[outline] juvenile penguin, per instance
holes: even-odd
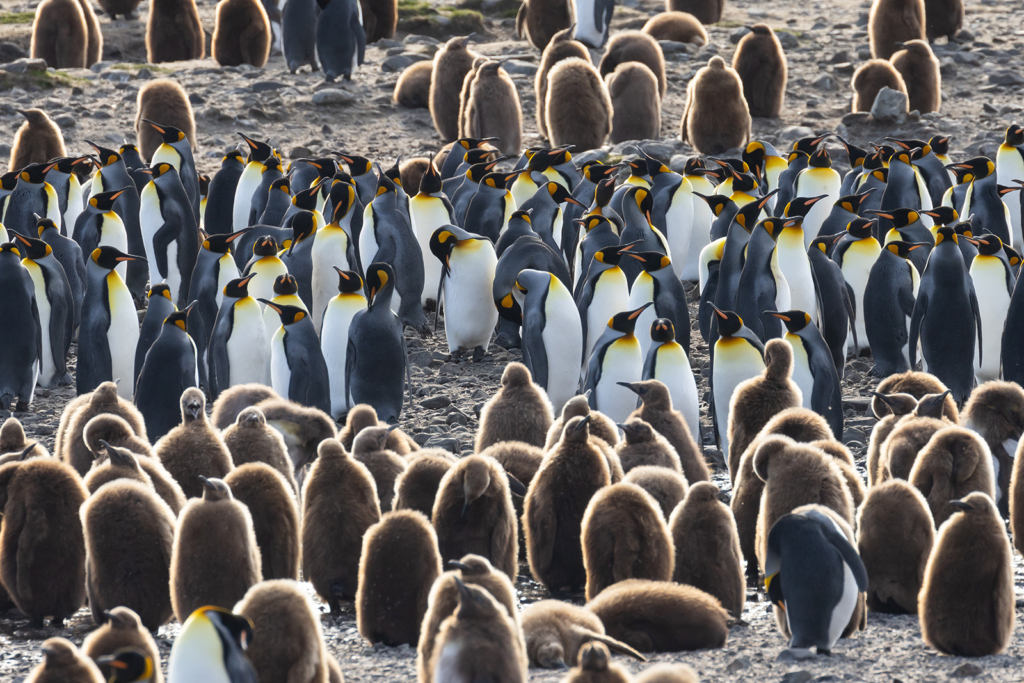
[[[231,456],[220,435],[208,422],[205,412],[205,396],[198,388],[192,387],[182,393],[180,399],[181,423],[165,434],[154,446],[155,455],[181,486],[187,497],[192,498],[204,496],[208,487],[203,484],[201,477],[221,479],[233,468]]]
[[[617,425],[623,432],[625,438],[615,448],[624,473],[628,473],[636,467],[653,465],[681,472],[680,458],[668,440],[653,429],[651,425],[636,417],[631,417],[626,423]]]
[[[909,109],[926,113],[940,111],[942,95],[939,63],[926,40],[917,39],[904,42],[901,50],[892,55],[890,60],[894,68],[900,73],[907,88]]]
[[[372,406],[365,404],[359,404],[352,407],[346,416],[345,424],[337,435],[338,440],[348,449],[352,448],[356,436],[366,428],[380,426],[389,428],[386,441],[386,448],[401,456],[407,456],[420,449],[417,443],[401,429],[393,425],[379,421],[376,413]]]
[[[374,479],[382,511],[386,512],[392,509],[392,500],[394,496],[396,480],[406,468],[406,460],[386,447],[389,425],[368,427],[360,431],[355,437],[352,447],[352,456],[367,467]]]
[[[409,458],[409,465],[398,477],[395,482],[395,493],[392,502],[392,509],[396,510],[407,509],[414,510],[431,516],[441,480],[454,464],[452,454],[441,449],[423,449]],[[517,513],[521,515],[521,510],[517,509]]]
[[[579,653],[577,667],[571,670],[563,680],[567,683],[627,683],[631,680],[628,671],[619,665],[610,662],[611,657],[607,647],[601,642],[591,642],[583,646]]]
[[[991,499],[983,492],[975,492],[950,504],[957,510],[939,529],[934,548],[929,558],[919,599],[919,609],[922,637],[927,644],[943,653],[962,656],[981,656],[1003,652],[1009,643],[1015,621],[1013,587],[1012,551],[1001,519]]]
[[[735,70],[743,84],[743,93],[751,116],[758,117],[776,118],[780,116],[784,103],[788,69],[787,60],[780,42],[772,28],[765,24],[754,24],[748,33],[740,39],[732,60],[732,69]]]
[[[236,499],[248,507],[252,519],[255,536],[261,559],[261,576],[265,579],[298,579],[300,554],[300,531],[298,513],[294,490],[285,478],[272,467],[260,462],[252,462],[235,468],[223,479]]]
[[[544,391],[534,383],[528,369],[523,364],[512,362],[507,365],[502,376],[502,387],[481,409],[480,424],[475,443],[475,451],[479,453],[494,443],[511,440],[524,442],[539,447],[543,447],[553,419],[552,407]]]
[[[211,47],[212,56],[215,62],[222,66],[237,66],[243,63],[262,68],[269,56],[272,36],[270,22],[263,4],[258,0],[223,0],[216,6],[216,18]]]
[[[435,53],[433,71],[436,76],[430,80],[429,107],[435,128],[444,141],[455,141],[459,136],[460,104],[460,95],[467,75],[470,71],[474,60],[478,55],[467,48],[471,36],[450,38],[440,50]],[[456,142],[464,150],[469,147],[463,147]]]
[[[906,372],[890,376],[882,381],[877,388],[877,392],[872,400],[872,410],[879,419],[894,412],[889,403],[884,401],[878,394],[892,394],[899,393],[908,394],[918,401],[929,395],[943,394],[948,388],[936,376],[925,372],[911,370]],[[960,413],[953,398],[947,394],[944,399],[939,399],[938,404],[942,406],[936,417],[942,417],[955,424],[960,422]],[[916,407],[916,403],[903,413],[913,412]],[[937,404],[934,408],[939,409]]]
[[[516,87],[510,77],[498,61],[488,61],[477,70],[462,114],[467,124],[467,129],[462,131],[462,135],[478,138],[497,137],[496,144],[503,154],[510,156],[517,156],[522,151],[522,111]]]
[[[701,22],[694,15],[687,12],[667,10],[655,15],[647,21],[642,30],[658,41],[664,40],[699,45],[706,45],[709,41],[708,35]]]
[[[854,73],[851,82],[851,87],[855,93],[852,106],[852,112],[870,112],[878,93],[884,87],[907,94],[907,88],[902,76],[887,59],[870,59],[859,67]]]
[[[45,60],[46,66],[57,69],[66,68],[86,68],[89,44],[88,27],[81,7],[77,0],[44,0],[36,10],[32,28],[31,51],[31,58]]]
[[[576,661],[579,650],[587,643],[593,641],[603,643],[613,652],[630,656],[641,661],[646,661],[645,657],[627,645],[605,635],[605,629],[599,618],[586,609],[562,601],[549,599],[536,602],[525,607],[522,612],[523,629],[530,666],[548,669],[566,669],[568,661]]]
[[[133,404],[117,395],[117,387],[114,382],[104,382],[91,393],[79,396],[73,402],[69,403],[62,414],[55,441],[54,454],[84,476],[91,466],[93,458],[85,436],[88,423],[94,418],[102,414],[113,414],[124,419],[131,433],[148,442],[148,436],[143,417]]]
[[[899,43],[925,38],[925,6],[923,0],[873,0],[869,15],[868,29],[870,40],[871,56],[876,59],[888,59],[899,50]]]
[[[636,485],[652,496],[658,504],[665,519],[668,520],[674,509],[687,497],[688,483],[686,479],[680,472],[654,465],[644,465],[632,469],[623,477],[622,482]]]
[[[995,501],[1003,516],[1008,518],[1012,474],[1015,468],[1015,455],[1024,430],[1024,391],[1014,382],[990,381],[981,385],[974,390],[964,407],[961,419],[961,426],[974,431],[984,439],[991,451],[996,488]]]
[[[701,154],[719,154],[729,149],[745,146],[749,140],[751,127],[750,111],[744,96],[743,83],[736,71],[729,67],[721,57],[715,56],[709,60],[708,65],[699,70],[688,86],[686,103],[681,122],[681,139],[688,142]]]
[[[298,496],[299,490],[295,480],[292,462],[288,455],[287,446],[280,432],[268,425],[264,413],[258,407],[250,406],[240,412],[235,422],[222,431],[221,436],[231,455],[234,466],[238,467],[250,463],[262,463],[268,465],[284,477],[291,490]]]
[[[661,102],[658,90],[658,82],[653,72],[645,64],[634,61],[621,62],[611,73],[605,76],[612,115],[610,140],[613,144],[630,140],[656,139],[660,136],[661,118]]]
[[[665,65],[664,57],[659,43],[649,35],[641,31],[629,30],[616,33],[609,42],[600,63],[599,72],[603,78],[615,71],[619,64],[630,62],[638,62],[647,66],[657,78],[659,96],[664,97],[666,88]]]
[[[315,459],[318,445],[325,439],[335,438],[337,434],[335,424],[328,414],[314,408],[309,408],[285,399],[267,399],[255,405],[265,414],[268,423],[284,437],[293,466],[297,472]]]
[[[590,54],[586,47],[574,38],[575,28],[569,27],[554,33],[543,51],[539,68],[535,80],[536,117],[538,130],[542,136],[547,137],[546,121],[547,119],[545,110],[547,97],[549,72],[558,62],[571,57],[577,57],[586,62],[591,62]]]
[[[953,40],[962,27],[965,13],[964,2],[960,0],[925,0],[925,29],[928,41],[933,42],[940,37],[946,36],[949,41]]]
[[[958,500],[972,492],[979,491],[994,499],[996,490],[994,479],[992,457],[985,441],[973,431],[955,426],[950,426],[936,432],[918,454],[908,478],[909,483],[919,489],[928,502],[934,522],[938,527],[957,510],[948,501]]]
[[[84,478],[84,484],[91,494],[96,493],[99,488],[112,481],[122,479],[140,482],[148,488],[153,489],[152,481],[140,466],[139,457],[147,457],[140,453],[134,453],[129,448],[117,447],[103,440],[96,443],[96,460],[93,466]],[[101,420],[113,416],[100,416]]]
[[[602,146],[612,130],[612,105],[607,88],[596,68],[588,61],[575,56],[558,61],[548,72],[544,107],[545,115],[544,127],[551,144],[557,146],[573,145],[578,149],[592,149]]]
[[[15,135],[10,156],[9,171],[16,171],[32,164],[45,163],[51,159],[67,156],[63,136],[60,129],[42,109],[22,109],[20,113],[26,120],[18,129]],[[37,22],[41,11],[37,10]]]
[[[515,19],[515,37],[527,40],[536,50],[545,51],[548,45],[563,31],[573,32],[576,27],[576,3],[568,0],[529,0],[521,4]]]
[[[429,95],[433,70],[433,61],[417,62],[403,70],[395,86],[393,97],[394,102],[400,106],[412,109],[429,107]],[[410,189],[419,187],[419,182],[409,185]],[[405,178],[403,178],[403,186],[406,186]]]
[[[85,0],[78,0],[83,13],[87,31],[87,46],[85,67],[89,68],[102,59],[103,45],[103,38],[98,21],[91,3]]]
[[[392,647],[405,643],[414,647],[418,642],[431,586],[442,573],[436,535],[428,520],[420,513],[409,510],[388,512],[364,534],[359,565],[359,581],[356,603],[357,626],[361,635],[372,643],[380,642]]]
[[[147,62],[152,64],[195,59],[202,59],[205,55],[205,38],[197,7],[194,0],[155,0],[150,5],[146,36]]]
[[[130,650],[150,659],[151,663],[159,661],[159,650],[151,633],[145,628],[138,614],[126,607],[120,606],[108,611],[105,615],[107,619],[106,623],[86,636],[82,644],[82,652],[96,662],[103,657]],[[158,665],[153,667],[151,683],[162,683],[163,677]]]
[[[280,400],[280,396],[276,394],[271,387],[261,384],[253,383],[234,387],[222,393],[214,403],[210,419],[215,428],[222,430],[226,429],[237,420],[238,415],[246,408],[260,403],[264,401]]]
[[[31,670],[24,683],[101,683],[104,679],[97,665],[89,658],[83,655],[71,641],[58,637],[46,639],[41,646],[45,660]]]

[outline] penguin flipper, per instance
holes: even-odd
[[[844,302],[848,316],[849,326],[854,342],[854,347],[857,348],[859,344],[857,337],[856,326],[856,295],[851,285],[844,280],[844,287],[845,291]]]
[[[915,298],[913,294],[911,282],[904,282],[899,288],[897,292],[897,301],[902,311],[906,317],[911,317],[913,313],[913,309],[915,304]]]
[[[850,569],[856,581],[859,593],[867,591],[868,585],[868,573],[857,551],[845,535],[841,533],[834,522],[820,513],[816,513],[823,518],[822,531],[827,541],[834,546]]]
[[[524,39],[524,30],[528,9],[528,2],[523,1],[515,18],[515,27],[514,34],[517,39]]]
[[[917,346],[920,334],[921,325],[928,307],[929,299],[928,295],[926,291],[919,291],[912,314],[910,323],[908,345],[910,369],[915,369],[917,358]]]
[[[178,229],[168,220],[153,237],[154,254],[150,258],[155,258],[159,274],[165,279],[168,277],[169,271],[168,267],[167,248],[178,237]],[[172,300],[177,301],[178,296],[178,292],[171,292]]]
[[[969,294],[971,305],[976,327],[978,348],[977,346],[979,365],[982,361],[983,348],[982,337],[982,321],[978,302],[975,289],[972,281],[968,276]]]
[[[364,62],[366,43],[366,33],[364,29],[358,12],[351,14],[350,24],[350,28],[356,40],[357,60],[357,65],[362,65]],[[354,0],[357,2],[360,0]]]
[[[528,335],[524,334],[522,337],[522,347],[524,359],[529,358],[528,366],[530,369],[533,380],[536,384],[547,389],[548,379],[548,366],[545,347],[541,335]]]
[[[233,327],[233,316],[226,314],[231,305],[225,307],[223,312],[219,312],[212,332],[210,336],[207,357],[208,363],[207,371],[209,375],[207,379],[211,398],[215,400],[223,390],[227,389],[230,378],[230,364],[227,352],[227,341],[230,337]]]

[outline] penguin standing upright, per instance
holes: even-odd
[[[172,646],[168,664],[168,683],[187,683],[199,680],[220,681],[227,683],[257,683],[259,679],[244,652],[254,635],[253,623],[247,618],[218,607],[206,606],[198,609],[187,618]]]
[[[315,42],[319,59],[327,82],[332,82],[340,76],[344,76],[345,80],[350,80],[357,67],[363,63],[366,44],[366,34],[363,27],[363,16],[360,0],[327,0],[322,6],[316,22]]]
[[[477,186],[476,191],[465,207],[465,213],[459,217],[458,223],[463,226],[472,227],[481,235],[497,243],[500,235],[507,231],[508,225],[516,208],[511,191],[506,188],[507,174],[496,172],[485,175]]]
[[[634,281],[630,291],[628,309],[635,309],[646,303],[651,302],[655,305],[644,312],[637,321],[638,331],[636,336],[640,340],[642,357],[646,358],[652,343],[650,331],[655,318],[665,318],[670,320],[676,328],[682,331],[680,340],[686,350],[690,348],[690,322],[685,289],[676,275],[669,257],[659,252],[647,252],[635,253],[629,250],[624,257],[639,260],[643,263],[644,270]]]
[[[256,275],[251,274],[245,278],[233,279],[223,289],[224,298],[217,315],[215,324],[211,327],[208,352],[210,393],[214,400],[225,390],[234,385],[252,383],[271,384],[271,345],[259,303],[248,293],[247,286]]]
[[[201,218],[199,180],[191,146],[185,133],[179,129],[168,126],[160,125],[146,119],[140,119],[138,125],[148,125],[161,136],[161,143],[152,156],[150,166],[156,166],[162,163],[168,163],[174,166],[178,172],[180,180],[192,207],[195,220],[197,227]]]
[[[270,364],[272,385],[275,391],[283,397],[300,404],[316,408],[326,413],[330,411],[330,393],[328,371],[317,335],[307,312],[297,306],[279,305],[261,298],[260,302],[278,313],[282,323],[272,338]]]
[[[339,279],[337,288],[338,294],[328,302],[323,317],[320,332],[321,349],[328,368],[329,375],[332,418],[338,420],[347,413],[352,406],[346,375],[349,332],[353,319],[358,312],[366,309],[367,301],[363,293],[363,281],[357,272],[344,270],[334,267]]]
[[[312,211],[301,210],[289,223],[293,234],[287,250],[280,254],[280,258],[297,284],[298,292],[303,304],[301,308],[306,309],[312,304],[312,249],[314,245],[318,226],[323,225]]]
[[[920,284],[920,275],[913,263],[909,261],[910,252],[921,246],[898,240],[888,243],[880,253],[870,271],[863,294],[864,327],[874,362],[873,374],[883,377],[911,370],[908,327]]]
[[[696,379],[690,365],[687,350],[675,340],[675,330],[672,321],[665,318],[658,318],[652,324],[650,332],[652,344],[645,359],[642,380],[658,380],[667,387],[673,406],[682,413],[692,436],[700,442],[700,404],[697,391]]]
[[[830,258],[829,253],[833,238],[829,237],[819,237],[812,241],[808,253],[816,288],[821,304],[819,311],[821,323],[820,331],[831,351],[833,360],[840,377],[844,376],[846,354],[849,332],[855,313],[850,285],[846,281],[840,266]]]
[[[39,386],[50,388],[60,385],[64,386],[72,384],[72,379],[66,368],[66,360],[73,332],[74,304],[69,283],[62,267],[53,256],[52,249],[46,242],[16,234],[15,239],[23,255],[22,263],[31,275],[34,284],[36,305],[40,324],[42,356],[38,381]]]
[[[640,352],[640,345],[634,333],[638,318],[652,303],[647,303],[638,308],[618,313],[609,320],[603,333],[596,343],[590,356],[583,386],[584,391],[589,392],[589,402],[592,409],[600,411],[617,423],[624,423],[636,406],[636,396],[629,388],[621,385],[638,381],[642,375],[644,359]]]
[[[265,166],[265,162],[274,154],[274,150],[269,144],[255,140],[239,133],[250,148],[249,157],[236,184],[232,207],[232,232],[237,231],[249,226],[249,219],[253,196],[255,191],[260,184]],[[297,0],[296,7],[302,4],[307,0]]]
[[[966,171],[965,181],[969,183],[962,210],[958,211],[961,216],[973,216],[972,223],[976,234],[990,233],[1000,238],[1003,242],[1012,244],[1010,235],[1009,210],[1003,202],[997,183],[995,163],[985,157],[976,157],[952,166]]]
[[[227,151],[222,159],[220,168],[213,176],[209,185],[203,219],[203,226],[209,235],[233,232],[233,208],[235,193],[239,180],[245,167],[245,160],[237,149],[232,148]]]
[[[808,254],[803,226],[803,221],[807,219],[794,218],[784,221],[776,240],[776,259],[778,267],[789,286],[791,307],[802,310],[810,314],[814,320],[818,320],[818,294]]]
[[[581,319],[584,342],[582,364],[586,367],[594,347],[604,331],[606,321],[616,314],[628,309],[629,297],[629,286],[619,264],[625,249],[617,245],[599,249],[595,254],[582,287],[575,298]]]
[[[627,189],[622,196],[622,211],[623,227],[620,233],[620,245],[635,243],[634,252],[659,252],[671,258],[671,254],[665,236],[649,222],[653,205],[653,198],[650,190],[643,187],[633,186]],[[630,286],[643,270],[643,264],[633,259],[628,259],[620,264]]]
[[[918,147],[914,150],[898,150],[892,154],[888,161],[888,167],[879,207],[882,211],[890,211],[901,208],[905,208],[920,212],[933,209],[931,198],[924,180],[914,164],[914,155],[922,153]],[[891,226],[885,218],[879,222],[880,235],[886,233]],[[866,189],[865,185],[860,189]]]
[[[0,357],[0,405],[7,411],[16,397],[15,409],[23,413],[33,401],[34,391],[41,367],[44,350],[42,346],[42,332],[33,279],[21,262],[21,255],[15,243],[0,244],[0,314],[7,323],[0,328],[0,341],[5,351]]]
[[[87,285],[79,331],[76,388],[79,395],[92,391],[103,382],[119,380],[118,395],[128,400],[132,399],[135,351],[139,336],[139,321],[131,294],[115,268],[121,261],[146,260],[139,256],[125,254],[112,247],[105,246],[96,248],[90,255],[87,265]]]
[[[844,424],[841,380],[832,358],[830,349],[808,313],[800,310],[789,310],[770,314],[783,321],[787,330],[784,338],[793,347],[793,364],[792,379],[801,391],[804,408],[810,409],[822,416],[828,423],[836,440],[842,439]]]
[[[978,247],[978,252],[969,268],[969,273],[977,295],[981,329],[978,336],[984,340],[975,352],[975,372],[979,383],[1000,379],[1001,375],[1000,353],[1002,336],[1016,279],[1003,255],[1001,240],[996,235],[986,234],[970,241]]]
[[[431,160],[421,179],[418,191],[409,201],[410,220],[423,256],[425,285],[421,302],[426,305],[432,293],[426,285],[440,279],[441,265],[429,250],[430,239],[436,229],[443,225],[456,224],[452,205],[442,190],[442,180],[437,168]]]
[[[497,260],[492,243],[487,239],[452,225],[439,227],[431,237],[430,248],[435,257],[442,262],[442,270],[438,285],[438,301],[444,295],[445,331],[450,353],[457,357],[472,350],[475,360],[486,354],[491,336],[498,321],[498,313],[491,298]]]
[[[186,309],[170,314],[165,320],[159,335],[147,352],[136,385],[135,404],[144,419],[149,437],[156,440],[177,426],[181,421],[182,394],[191,387],[197,387],[199,382],[198,357],[196,345],[186,330],[188,316],[195,304],[191,304]]]
[[[54,257],[61,265],[68,280],[74,305],[74,327],[77,331],[80,322],[82,302],[85,294],[86,274],[85,262],[80,247],[72,240],[60,234],[59,228],[54,222],[47,219],[43,219],[37,222],[37,235],[52,248]]]
[[[791,301],[790,286],[778,263],[776,241],[785,221],[779,218],[768,218],[757,223],[746,246],[743,268],[737,285],[734,307],[737,315],[750,322],[749,328],[764,342],[782,335],[781,325],[775,318],[763,316],[765,312],[773,310],[789,310]]]
[[[713,422],[717,442],[723,453],[729,453],[728,428],[729,408],[733,392],[739,384],[764,372],[765,368],[763,343],[735,312],[721,310],[709,303],[718,319],[718,338],[713,347],[711,377],[712,398],[711,403]]]
[[[818,231],[830,213],[832,205],[839,199],[842,181],[838,172],[833,169],[831,159],[826,149],[823,145],[808,158],[808,167],[797,175],[794,185],[794,197],[813,197],[826,194],[827,198],[813,205],[805,216],[803,224],[805,243],[805,250],[810,244],[811,240],[818,235]]]
[[[665,234],[672,254],[672,266],[677,278],[687,279],[684,273],[690,249],[693,230],[695,207],[693,196],[693,186],[688,179],[659,163],[652,176],[652,191],[654,195],[651,224]]]
[[[853,351],[856,355],[869,346],[865,328],[865,318],[864,295],[871,270],[881,251],[881,247],[873,235],[876,220],[856,219],[847,226],[847,233],[834,245],[831,259],[839,265],[848,284],[854,310],[854,323],[851,327],[852,338],[856,340]]]
[[[286,305],[298,307],[308,313],[308,308],[298,294],[298,284],[295,277],[290,274],[286,274],[277,277],[273,284],[274,295],[270,302],[276,305]],[[267,339],[271,340],[274,334],[281,325],[280,318],[276,311],[269,307],[264,307],[262,315],[267,334]]]
[[[1024,179],[1024,126],[1013,124],[1006,129],[1004,140],[996,153],[996,169],[997,183],[1009,187],[1014,180]],[[1022,232],[1022,210],[1024,202],[1020,197],[1008,194],[1001,197],[1009,213],[1010,244],[1019,247],[1024,243],[1024,232]]]
[[[35,214],[49,219],[60,225],[62,220],[58,196],[55,189],[44,179],[51,164],[31,164],[21,169],[17,177],[17,184],[5,203],[2,222],[8,232],[14,232],[31,236],[36,225]]]
[[[349,230],[342,224],[349,224],[356,196],[354,186],[346,185],[347,192],[342,196],[342,202],[334,207],[334,217],[331,223],[318,230],[311,251],[311,262],[312,266],[311,283],[312,296],[311,309],[315,328],[319,334],[323,324],[324,313],[333,297],[331,292],[337,292],[336,272],[354,270],[358,267],[355,248]]]
[[[254,298],[273,298],[273,284],[277,278],[288,273],[287,268],[278,255],[279,251],[278,242],[271,236],[266,236],[257,239],[252,248],[253,256],[243,271],[245,275],[256,274],[258,277],[251,289],[251,293]]]
[[[161,162],[151,168],[152,179],[142,191],[140,217],[150,271],[150,283],[168,282],[179,308],[187,303],[190,280],[199,250],[197,221],[176,169],[171,163]]]
[[[127,233],[122,219],[113,209],[116,200],[123,194],[124,190],[93,194],[88,201],[88,207],[83,213],[83,219],[76,224],[73,238],[79,245],[83,254],[90,254],[97,246],[111,246],[121,251],[128,251]],[[116,268],[123,279],[127,279],[127,264],[121,264]]]
[[[249,207],[248,225],[257,225],[266,210],[270,199],[270,192],[276,181],[285,178],[280,160],[272,154],[262,164],[259,184],[254,188]]]
[[[208,234],[204,231],[200,232],[201,242],[195,266],[192,272],[189,288],[188,302],[197,301],[196,317],[190,320],[190,328],[201,321],[203,332],[197,340],[200,349],[206,349],[211,335],[224,297],[224,289],[229,282],[238,278],[239,273],[231,252],[232,245],[250,230],[246,229],[237,233],[222,233]]]
[[[142,323],[135,353],[135,374],[132,381],[133,386],[137,385],[138,376],[143,366],[146,354],[159,335],[162,326],[167,317],[178,309],[171,298],[170,289],[166,284],[157,284],[152,286],[147,294],[147,304],[145,316]]]

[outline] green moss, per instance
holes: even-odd
[[[157,65],[141,63],[119,63],[111,66],[110,68],[115,70],[128,71],[134,72],[144,68],[149,70],[152,73],[171,73],[172,70]]]
[[[400,20],[408,18],[411,19],[419,17],[424,17],[435,16],[439,13],[429,3],[423,0],[399,0],[398,7]]]
[[[467,35],[474,32],[481,33],[485,32],[482,14],[478,11],[470,9],[443,9],[439,11],[429,3],[422,0],[399,0],[399,15],[398,30],[409,33],[439,37],[458,35]]]
[[[787,28],[777,28],[773,30],[777,33],[788,33],[798,38],[802,38],[805,34],[803,32],[798,30]]]
[[[43,89],[47,90],[59,87],[70,87],[77,84],[86,83],[86,79],[73,78],[65,74],[43,70],[29,70],[23,73],[0,72],[0,91],[9,90],[16,87],[26,90],[35,91]]]
[[[733,20],[723,20],[718,22],[713,26],[720,28],[738,28],[747,24]]]
[[[9,12],[5,13],[0,13],[0,24],[31,24],[34,19],[34,12]]]

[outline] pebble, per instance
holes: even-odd
[[[444,408],[451,404],[451,400],[448,396],[442,395],[437,395],[428,398],[420,402],[421,407],[434,410]]]
[[[988,81],[991,84],[1005,86],[1014,86],[1024,84],[1024,76],[1018,73],[1011,71],[1004,71],[993,74],[989,74]]]
[[[984,673],[985,671],[983,667],[973,662],[965,662],[948,674],[953,678],[960,678],[975,677]]]
[[[422,444],[425,448],[440,448],[448,451],[452,453],[459,454],[461,449],[458,439],[453,437],[437,436],[433,436]]]
[[[813,82],[813,87],[821,91],[830,92],[838,90],[839,86],[835,78],[829,74],[823,74]]]
[[[353,104],[356,100],[354,96],[340,89],[325,89],[315,93],[312,98],[313,105],[334,105],[347,106]]]
[[[789,31],[776,30],[776,35],[781,44],[784,49],[789,50],[800,47],[800,42],[797,36],[793,33]]]
[[[741,26],[732,31],[729,37],[731,43],[738,44],[741,39],[746,35],[752,32],[751,29],[745,26]]]
[[[517,59],[512,59],[504,62],[502,66],[507,73],[514,75],[519,75],[534,76],[540,67],[536,64]]]
[[[0,65],[0,69],[12,73],[25,73],[26,71],[33,70],[46,71],[46,65],[45,60],[39,59],[21,58],[7,64]]]
[[[663,54],[670,55],[688,56],[689,52],[687,44],[682,42],[666,40],[658,40],[659,44],[662,49]]]
[[[727,673],[734,673],[751,667],[751,662],[749,658],[744,657],[740,657],[735,659],[728,664],[725,669]]]
[[[381,69],[386,72],[396,72],[401,71],[417,62],[430,60],[425,54],[411,53],[406,53],[390,56],[383,60],[381,64]]]
[[[60,128],[65,129],[72,128],[76,127],[77,123],[76,119],[72,116],[68,115],[62,115],[53,119],[54,121]]]
[[[799,670],[797,671],[789,672],[782,677],[782,683],[806,683],[814,677],[809,671],[803,670]]]

